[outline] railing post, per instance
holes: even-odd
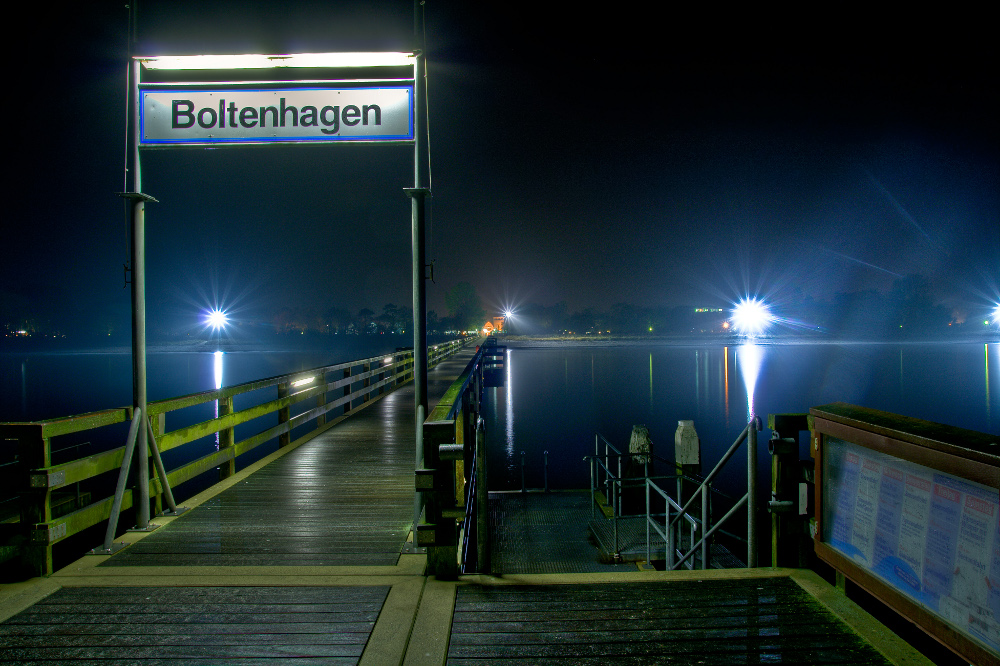
[[[283,424],[288,423],[290,416],[290,410],[287,406],[278,409],[278,424]],[[277,386],[278,400],[283,399],[288,397],[289,393],[289,383],[282,383]],[[289,445],[291,440],[290,437],[291,433],[289,432],[279,434],[278,443],[279,448],[285,447]]]
[[[38,576],[51,574],[53,570],[52,549],[47,532],[35,529],[37,524],[44,524],[51,520],[51,490],[47,487],[34,487],[31,482],[33,470],[51,467],[51,439],[43,436],[43,425],[33,424],[29,426],[18,427],[16,433],[17,441],[18,461],[21,469],[20,506],[20,521],[27,543],[24,551],[23,560],[29,576]],[[43,539],[36,539],[35,532],[46,537]]]
[[[650,480],[647,475],[644,483],[645,487],[646,521],[645,519],[646,535],[646,565],[651,567],[651,550],[650,517],[651,510],[650,493]]]
[[[596,497],[595,474],[595,467],[597,463],[597,458],[595,457],[590,460],[590,473],[591,513],[591,519],[596,518]]]
[[[702,564],[702,570],[709,568],[708,540],[704,538],[708,528],[708,503],[709,498],[707,485],[702,485],[702,492],[701,515],[701,524],[700,537],[702,540],[701,552]]]
[[[622,484],[622,456],[620,453],[617,457],[616,487],[615,496],[615,515],[617,516],[621,511],[620,502],[621,504]],[[617,522],[616,524],[616,549],[617,547]]]
[[[671,521],[670,514],[671,505],[669,500],[665,500],[665,519],[664,526],[666,570],[673,570],[674,566],[675,553],[674,538],[674,528],[670,525]]]
[[[352,384],[349,380],[343,389],[343,395],[346,397],[351,395],[352,391]],[[343,413],[346,414],[352,409],[352,402],[349,400],[343,404]],[[343,371],[344,378],[347,379],[351,377],[353,367],[350,366]]]
[[[463,402],[461,408],[456,411],[455,418],[455,445],[461,445],[464,449],[466,441],[466,424],[468,416],[467,396],[464,395],[459,399]],[[454,461],[454,498],[456,506],[465,506],[465,498],[464,491],[466,482],[465,481],[464,459]]]
[[[370,389],[371,380],[370,376],[371,366],[370,362],[363,363],[362,369],[365,376],[363,380],[363,388],[365,389],[362,402],[365,403],[369,402],[371,398],[369,389]]]
[[[488,514],[489,497],[488,493],[485,424],[482,418],[477,418],[477,425],[475,439],[475,462],[477,479],[475,488],[477,509],[476,518],[477,554],[478,571],[486,573],[490,572],[490,552]]]
[[[325,370],[319,373],[317,377],[317,385],[323,388],[316,399],[316,407],[324,407],[326,403],[326,374]],[[325,413],[317,416],[316,427],[319,428],[325,425],[326,421],[326,416]]]
[[[757,417],[752,415],[748,428],[747,445],[747,463],[748,493],[747,510],[748,514],[747,559],[748,568],[757,568],[757,498],[757,463],[756,459],[757,441]]]
[[[219,431],[219,450],[222,451],[232,447],[234,443],[234,435],[233,428],[229,427]],[[218,408],[219,418],[233,413],[233,396],[229,396],[218,400]],[[219,468],[219,477],[221,481],[235,474],[235,457],[222,463]]]

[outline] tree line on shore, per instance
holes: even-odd
[[[964,316],[934,301],[928,281],[919,276],[911,276],[898,280],[890,292],[871,290],[837,294],[827,301],[799,294],[771,305],[775,320],[770,332],[774,335],[863,339],[906,339],[968,337],[995,332],[998,327],[988,306]],[[572,312],[564,301],[548,305],[522,302],[503,324],[508,335],[575,335],[664,337],[731,334],[732,304],[721,302],[671,306],[640,306],[619,302],[606,309],[590,307]],[[379,311],[366,307],[354,312],[342,307],[295,307],[287,305],[249,317],[232,316],[232,333],[259,340],[270,336],[311,335],[405,335],[412,332],[413,318],[412,308],[386,302]],[[447,292],[445,301],[448,312],[443,316],[432,310],[427,313],[427,333],[442,335],[481,330],[485,323],[504,314],[499,308],[488,311],[474,286],[462,281]],[[128,338],[130,329],[126,313],[113,324],[90,322],[59,326],[27,318],[1,320],[3,340],[25,337],[44,338]],[[149,327],[149,337],[162,339],[197,338],[212,333],[203,325],[153,318]]]

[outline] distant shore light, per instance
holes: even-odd
[[[738,332],[750,336],[760,335],[773,321],[773,316],[766,304],[756,298],[741,300],[733,309],[731,318],[734,329]]]
[[[216,330],[224,328],[228,322],[228,316],[225,312],[218,310],[211,310],[206,317],[206,323],[211,327]]]

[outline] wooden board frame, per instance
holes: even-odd
[[[1000,487],[1000,457],[990,450],[997,445],[989,435],[925,422],[839,403],[810,410],[811,448],[815,463],[815,521],[814,546],[817,557],[845,575],[850,580],[971,663],[1000,665],[1000,657],[986,646],[924,608],[823,541],[823,460],[828,438],[835,438],[887,455],[994,488]],[[970,448],[962,447],[960,443],[968,443]]]

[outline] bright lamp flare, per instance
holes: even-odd
[[[737,304],[733,310],[731,319],[735,330],[749,336],[759,335],[766,329],[773,320],[773,316],[768,308],[762,301],[755,299],[744,299]]]
[[[993,313],[993,319],[995,323],[1000,324],[1000,305],[997,305]]]
[[[228,317],[226,313],[219,310],[214,310],[209,312],[206,318],[206,321],[209,326],[216,330],[224,328],[228,322]]]

